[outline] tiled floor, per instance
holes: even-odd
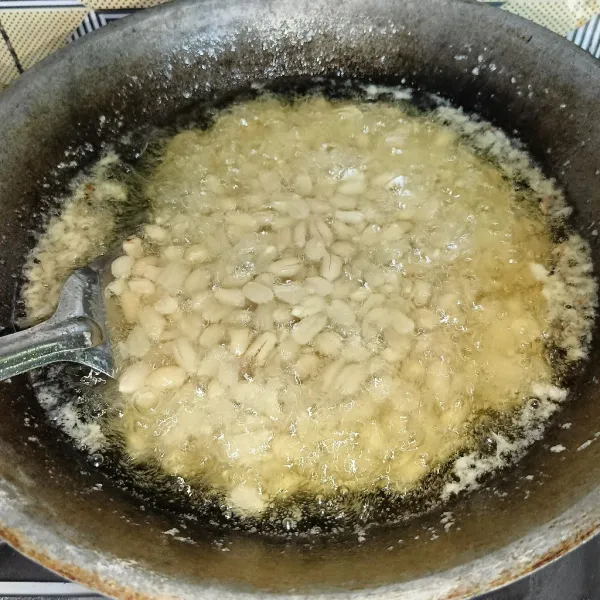
[[[50,53],[66,44],[74,37],[84,35],[131,12],[165,2],[167,0],[0,0],[0,90],[16,78],[20,72],[27,69]],[[594,54],[599,53],[600,19],[593,20],[594,15],[600,14],[600,0],[507,0],[503,1],[479,0],[491,3],[535,21],[574,41],[587,40],[588,49]],[[588,26],[583,33],[586,22]]]

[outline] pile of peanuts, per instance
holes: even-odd
[[[510,410],[524,401],[531,382],[550,382],[553,373],[543,354],[543,335],[547,305],[530,265],[547,265],[552,246],[542,214],[517,195],[499,171],[459,142],[455,133],[423,116],[410,116],[396,106],[311,99],[288,106],[269,98],[231,107],[209,131],[189,130],[169,141],[147,187],[154,213],[142,234],[124,241],[123,254],[112,263],[114,279],[106,291],[116,300],[119,316],[112,324],[121,369],[115,401],[122,407],[113,424],[133,460],[158,462],[166,472],[209,487],[240,514],[258,514],[274,501],[302,492],[328,494],[346,490],[381,488],[408,490],[432,467],[469,442],[469,421],[482,409]]]

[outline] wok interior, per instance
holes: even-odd
[[[549,175],[556,177],[576,211],[572,222],[591,244],[596,273],[600,256],[599,238],[590,235],[600,207],[600,123],[592,117],[600,92],[599,68],[587,57],[534,26],[484,6],[429,1],[418,4],[348,2],[344,6],[279,4],[276,8],[260,2],[255,5],[178,3],[147,12],[57,55],[26,75],[0,100],[0,187],[2,258],[0,265],[0,324],[12,322],[15,294],[26,251],[32,247],[45,200],[64,191],[71,177],[129,131],[166,123],[173,115],[204,99],[227,98],[256,81],[277,79],[281,86],[310,76],[349,77],[381,84],[404,84],[435,92],[518,136]],[[411,580],[467,563],[536,530],[594,491],[600,472],[600,445],[592,443],[585,451],[575,451],[599,429],[598,379],[594,378],[600,344],[596,334],[584,373],[573,382],[571,398],[544,439],[513,469],[497,476],[482,491],[461,497],[436,512],[389,529],[370,530],[362,544],[352,532],[334,539],[291,538],[285,542],[238,532],[220,532],[199,523],[184,530],[175,514],[142,508],[142,502],[98,473],[44,417],[25,376],[0,386],[0,475],[28,500],[19,509],[40,527],[56,531],[69,542],[120,558],[138,561],[143,567],[188,583],[212,583],[231,589],[308,592],[372,587]],[[77,569],[77,556],[70,556],[71,566],[62,559],[52,566],[91,585],[103,585]],[[9,540],[27,547],[8,522],[2,529]],[[174,527],[196,543],[188,544],[163,533]],[[444,511],[451,510],[454,524],[447,532],[440,520]],[[562,443],[570,451],[553,455],[547,447]],[[560,429],[558,423],[572,422],[570,429]],[[591,532],[596,523],[592,520],[584,524]],[[495,71],[480,67],[492,61]],[[515,567],[506,577],[521,573]]]

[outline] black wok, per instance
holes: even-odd
[[[591,242],[596,272],[600,258],[599,238],[591,235],[600,216],[600,66],[588,55],[545,30],[505,12],[479,4],[444,0],[295,0],[180,1],[130,17],[60,51],[24,74],[0,99],[0,324],[11,324],[18,280],[44,200],[102,152],[102,145],[143,124],[158,124],[201,99],[224,96],[257,80],[319,76],[349,77],[389,84],[401,82],[440,94],[519,137],[548,175],[556,177],[575,209],[573,224]],[[600,383],[596,377],[600,340],[597,334],[584,373],[574,382],[570,400],[543,441],[536,444],[516,468],[500,474],[481,491],[455,500],[450,506],[402,525],[369,531],[365,541],[295,538],[282,542],[240,532],[215,531],[199,521],[177,536],[163,533],[182,527],[176,514],[144,508],[141,502],[92,468],[45,417],[25,376],[0,385],[0,534],[23,552],[58,572],[110,595],[125,597],[235,598],[270,593],[301,597],[461,598],[494,588],[536,569],[596,534],[600,526],[600,441],[576,451],[600,429]],[[440,522],[442,510],[452,511],[454,525],[447,530]],[[563,444],[568,450],[558,455],[547,451],[554,444]],[[58,164],[76,161],[76,166],[58,169]],[[497,70],[480,67],[493,62]],[[558,425],[570,421],[570,430]]]

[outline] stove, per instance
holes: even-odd
[[[570,553],[533,574],[497,591],[480,596],[477,600],[600,600],[600,537],[591,540]],[[71,600],[81,599],[102,600],[102,596],[89,591],[77,584],[69,582],[24,557],[6,544],[0,543],[0,600],[63,598]]]
[[[20,554],[5,543],[0,543],[0,600],[8,599],[15,600],[25,597],[29,600],[51,598],[67,598],[74,600],[78,598],[95,599],[102,599],[103,597],[90,591],[79,585],[65,580],[59,576]]]

